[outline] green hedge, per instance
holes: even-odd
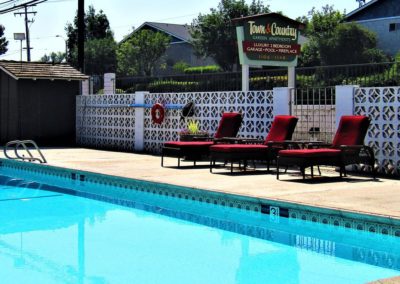
[[[122,89],[118,89],[118,88],[115,90],[116,94],[123,94],[127,92]],[[100,95],[104,95],[104,89],[99,89],[96,94]]]
[[[210,66],[205,66],[191,67],[184,69],[184,73],[187,74],[197,74],[210,73],[214,73],[221,72],[222,70],[219,66],[215,65],[208,65]]]
[[[168,80],[167,81],[159,80],[160,81],[155,81],[149,84],[146,90],[150,92],[190,92],[197,89],[199,84],[198,82],[194,82],[184,81],[184,82]]]

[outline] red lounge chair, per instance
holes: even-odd
[[[305,180],[305,168],[311,167],[311,175],[313,178],[313,166],[325,165],[336,166],[340,168],[340,177],[342,177],[343,173],[346,174],[345,167],[347,165],[363,163],[372,167],[373,176],[375,179],[374,161],[375,163],[374,153],[370,147],[363,145],[363,142],[369,126],[370,122],[369,118],[365,116],[342,116],[339,125],[331,147],[297,150],[282,150],[278,152],[277,167],[277,179],[279,179],[279,167],[283,166],[298,165]]]
[[[164,165],[164,156],[174,157],[178,158],[178,167],[180,167],[180,159],[184,157],[189,160],[193,160],[195,166],[196,165],[196,161],[201,159],[203,156],[208,155],[209,151],[209,147],[216,143],[220,139],[227,137],[236,137],[242,122],[242,116],[240,113],[232,112],[230,113],[223,113],[222,117],[219,124],[218,128],[214,136],[214,138],[208,139],[210,141],[170,141],[165,143],[162,149],[161,164],[162,168]]]
[[[296,117],[287,115],[277,115],[274,119],[270,130],[265,140],[263,141],[257,140],[258,144],[250,144],[246,142],[254,143],[255,139],[250,139],[248,140],[244,139],[238,144],[218,144],[210,147],[210,173],[215,165],[216,160],[231,161],[231,174],[233,171],[233,162],[239,162],[244,161],[244,168],[246,168],[246,164],[248,160],[262,160],[267,161],[267,168],[269,171],[270,161],[275,159],[278,151],[286,146],[285,142],[291,139],[293,133],[298,120]]]

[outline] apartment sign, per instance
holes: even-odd
[[[237,28],[238,41],[241,64],[245,64],[253,66],[297,66],[297,59],[302,47],[298,44],[300,23],[285,17],[278,14],[273,13],[253,17],[243,18]]]

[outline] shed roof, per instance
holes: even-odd
[[[51,63],[33,62],[7,61],[0,61],[0,69],[15,79],[38,79],[61,80],[85,80],[90,77],[80,72],[68,64],[62,63],[55,64]]]

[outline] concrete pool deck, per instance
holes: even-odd
[[[192,168],[192,162],[184,162],[180,165],[186,166],[180,169],[176,168],[177,162],[176,158],[165,158],[165,168],[160,167],[160,157],[151,155],[107,151],[78,148],[52,148],[42,150],[49,164],[47,165],[143,180],[170,184],[258,198],[282,202],[293,203],[350,212],[387,217],[400,220],[400,180],[381,178],[375,181],[369,177],[359,177],[351,175],[342,179],[338,178],[338,174],[331,169],[323,169],[322,175],[329,178],[318,177],[313,180],[303,182],[299,174],[283,174],[280,180],[276,180],[275,174],[258,173],[254,174],[247,173],[230,175],[227,169],[216,169],[214,174],[210,174],[207,162],[199,163],[205,167]]]

